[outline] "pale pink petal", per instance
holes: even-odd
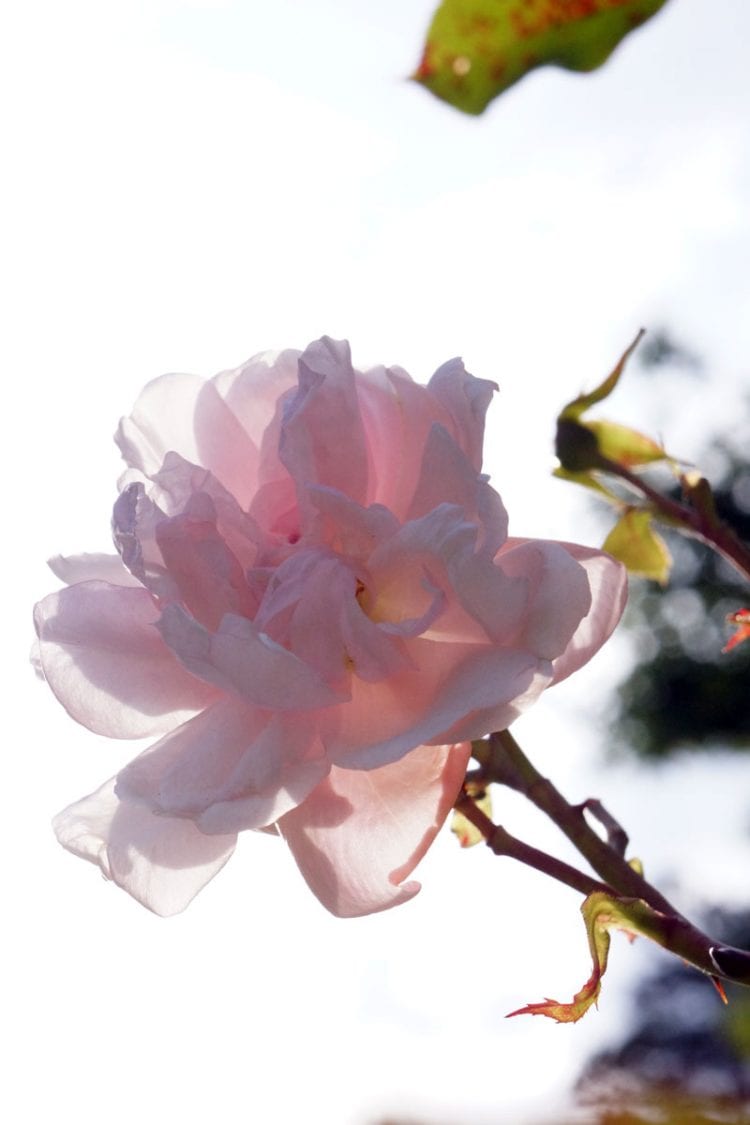
[[[308,710],[327,706],[342,699],[321,678],[316,671],[261,631],[249,620],[229,614],[224,617],[217,632],[210,632],[175,605],[168,605],[164,610],[158,624],[158,629],[169,647],[184,666],[197,677],[225,691],[233,692],[246,702],[256,706],[284,710]]]
[[[373,504],[366,508],[352,500],[339,490],[315,486],[308,490],[311,501],[322,517],[319,539],[329,548],[350,558],[367,560],[378,545],[393,536],[399,529],[399,522],[391,511],[379,504]]]
[[[157,529],[166,518],[166,513],[147,495],[143,482],[132,482],[123,489],[113,507],[112,520],[113,539],[124,565],[137,581],[159,600],[168,602],[179,600],[179,591],[176,583],[169,573],[157,540]]]
[[[371,769],[393,762],[418,744],[473,739],[509,725],[528,707],[551,681],[551,664],[523,651],[508,651],[490,646],[450,644],[417,639],[405,643],[414,665],[397,676],[377,683],[369,683],[352,676],[350,704],[320,714],[321,736],[332,763],[346,768]]]
[[[367,679],[378,679],[397,673],[408,662],[396,637],[376,624],[363,610],[357,596],[366,597],[366,570],[360,580],[351,565],[328,551],[315,548],[303,549],[289,558],[276,570],[254,624],[309,666],[316,669],[326,682],[346,693],[350,671]]]
[[[234,414],[225,403],[214,384],[191,375],[171,374],[152,380],[140,395],[130,416],[122,419],[115,438],[127,463],[150,477],[158,472],[167,453],[171,451],[178,453],[186,460],[210,470],[243,506],[250,502],[257,483],[258,451]]]
[[[588,662],[610,636],[619,622],[624,609],[628,594],[627,571],[621,563],[601,551],[573,544],[561,544],[585,570],[589,580],[592,602],[590,610],[581,622],[563,654],[553,662],[554,673],[553,684],[561,681]]]
[[[478,544],[494,555],[507,536],[507,515],[500,499],[483,476],[477,474],[463,451],[443,426],[434,423],[429,433],[425,446],[418,479],[407,516],[408,520],[414,520],[429,513],[443,504],[457,505],[465,517],[483,530]]]
[[[298,808],[284,816],[278,825],[310,887],[326,908],[339,917],[352,917],[380,911],[407,901],[415,895],[421,886],[416,882],[404,883],[428,849],[458,796],[470,754],[469,743],[457,745],[418,746],[392,765],[366,771],[335,769]]]
[[[116,788],[119,797],[141,801],[159,814],[191,818],[203,832],[220,834],[268,826],[304,799],[329,770],[311,723],[243,706],[234,699],[224,699],[160,740],[119,772]]]
[[[276,418],[279,402],[288,391],[297,385],[299,350],[288,349],[278,352],[270,351],[258,354],[237,368],[220,372],[212,381],[217,391],[239,422],[255,448],[261,450],[267,440],[268,432]]]
[[[236,844],[236,835],[204,835],[188,820],[156,815],[141,802],[117,798],[114,777],[92,794],[66,808],[52,821],[59,843],[74,854],[99,866],[103,874],[156,914],[169,916],[181,912],[199,891],[216,875],[230,857]]]
[[[252,613],[256,602],[248,599],[242,571],[253,566],[257,560],[260,533],[252,520],[242,512],[235,500],[208,471],[193,465],[172,453],[166,455],[162,469],[154,475],[154,484],[147,493],[143,483],[136,481],[124,487],[113,508],[113,531],[115,543],[127,570],[163,602],[184,599],[189,606],[196,599],[215,601],[214,616],[220,606]],[[194,572],[214,560],[217,565],[216,581],[223,591],[199,590]],[[205,587],[213,584],[210,573],[199,584]]]
[[[318,484],[341,490],[357,502],[365,503],[367,499],[367,450],[348,344],[325,337],[309,346],[299,358],[299,390],[286,404],[279,446],[280,457],[300,489],[299,502],[303,507],[309,503],[305,486]]]
[[[506,576],[526,581],[529,587],[528,598],[523,620],[523,625],[515,643],[547,660],[553,660],[565,652],[579,626],[591,609],[592,598],[587,572],[561,544],[540,540],[532,540],[519,544],[508,544],[495,558],[496,565]]]
[[[417,520],[410,521],[375,551],[369,561],[374,600],[369,611],[376,620],[391,621],[418,617],[430,603],[436,588],[444,594],[444,604],[441,612],[430,624],[428,637],[435,640],[484,643],[490,640],[503,645],[514,643],[521,626],[528,596],[528,584],[525,579],[506,575],[485,551],[477,549],[477,524],[464,518],[463,510],[455,505],[444,504]]]
[[[368,462],[368,489],[367,502],[382,504],[402,521],[406,516],[419,478],[424,446],[433,423],[450,424],[450,415],[427,392],[399,368],[375,367],[358,376],[356,385]]]
[[[589,607],[581,618],[563,652],[553,660],[554,677],[552,683],[558,683],[587,663],[608,639],[619,622],[627,600],[627,572],[623,565],[601,550],[567,542],[555,541],[547,545],[562,550],[581,567],[586,576],[589,589]],[[545,542],[520,538],[510,538],[495,559],[504,568],[506,557],[519,548]],[[557,614],[560,608],[553,604],[552,613]]]
[[[197,402],[205,381],[196,375],[172,373],[158,377],[147,384],[139,396],[130,415],[121,419],[115,439],[128,466],[139,470],[148,477],[159,471],[167,451],[175,451],[192,463],[200,463],[195,427],[195,414]]]
[[[193,677],[178,663],[155,628],[158,615],[148,591],[87,581],[49,595],[34,609],[41,662],[45,676],[56,696],[75,719],[97,733],[119,738],[136,738],[168,731],[217,698],[215,689]]]
[[[59,579],[69,585],[89,581],[103,581],[113,585],[130,586],[137,586],[141,583],[128,571],[119,555],[109,555],[101,553],[84,553],[79,555],[69,556],[56,555],[48,560],[48,566]]]
[[[176,586],[182,603],[194,618],[210,629],[216,629],[225,614],[230,613],[253,617],[257,609],[258,601],[248,586],[243,568],[223,538],[217,526],[217,516],[213,501],[206,493],[195,493],[188,499],[183,512],[160,522],[156,528],[156,541],[170,577]]]
[[[168,516],[180,515],[197,494],[209,498],[214,512],[218,532],[244,568],[252,567],[257,561],[258,547],[262,539],[261,533],[255,522],[242,509],[236,499],[209,471],[188,462],[175,453],[168,453],[160,470],[153,478],[152,498],[157,500]]]
[[[476,471],[481,472],[485,419],[486,411],[498,386],[494,382],[477,378],[467,372],[461,360],[457,358],[445,363],[434,373],[428,384],[428,390],[449,413],[452,424],[450,431]]]

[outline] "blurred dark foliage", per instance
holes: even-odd
[[[579,1104],[590,1108],[596,1125],[672,1125],[697,1125],[704,1122],[750,1123],[750,992],[730,985],[727,992],[730,1003],[725,1007],[705,976],[678,962],[667,962],[661,971],[644,979],[633,994],[634,1021],[632,1030],[619,1046],[600,1052],[589,1061],[578,1080],[576,1091]],[[735,945],[750,948],[750,909],[740,912],[716,911],[704,919],[706,930]]]
[[[665,535],[674,558],[674,566],[667,589],[663,590],[656,584],[633,580],[626,622],[635,634],[638,663],[619,688],[614,720],[615,740],[618,748],[629,748],[645,758],[662,758],[683,747],[747,749],[750,745],[750,643],[741,644],[729,653],[721,653],[732,631],[726,623],[727,614],[750,604],[750,589],[734,569],[703,544],[671,532]],[[714,446],[710,451],[711,479],[718,513],[745,540],[750,542],[750,464],[741,459],[738,444]]]
[[[669,328],[663,327],[650,328],[636,353],[636,359],[640,367],[647,370],[658,369],[668,366],[676,367],[699,374],[703,372],[704,366],[702,359],[685,343],[676,339]]]

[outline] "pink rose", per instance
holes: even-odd
[[[118,556],[86,555],[52,561],[52,570],[69,585],[36,606],[39,661],[49,685],[74,719],[96,732],[121,739],[157,735],[160,739],[99,790],[58,814],[54,829],[65,848],[98,864],[106,875],[159,915],[179,912],[227,861],[243,828],[277,832],[285,839],[311,888],[328,909],[345,917],[381,910],[412,898],[420,885],[404,881],[424,855],[459,793],[472,740],[507,726],[547,688],[586,662],[606,640],[621,615],[626,585],[621,567],[602,552],[562,543],[507,539],[507,516],[481,468],[484,416],[495,385],[468,375],[459,359],[446,363],[423,388],[399,368],[352,369],[348,345],[324,338],[300,352],[266,353],[207,382],[188,375],[166,375],[148,385],[116,436],[128,467],[112,518]]]

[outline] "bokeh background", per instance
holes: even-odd
[[[329,917],[310,895],[278,840],[248,835],[229,866],[178,919],[156,919],[56,846],[50,816],[115,772],[139,747],[100,740],[72,723],[27,667],[31,604],[54,585],[43,560],[51,554],[106,549],[119,460],[110,435],[146,380],[170,369],[212,374],[269,347],[301,346],[323,333],[350,339],[356,363],[400,363],[421,381],[452,354],[501,387],[488,423],[487,466],[510,511],[512,533],[600,543],[607,527],[583,495],[551,477],[553,420],[562,404],[602,377],[641,325],[680,344],[664,363],[635,363],[609,413],[661,437],[672,452],[697,461],[717,434],[733,435],[737,459],[746,458],[750,343],[750,136],[748,129],[750,8],[743,0],[674,0],[624,43],[603,69],[586,77],[549,69],[531,74],[478,119],[462,117],[410,82],[431,12],[430,0],[148,0],[25,0],[3,16],[3,222],[5,578],[4,1022],[11,1036],[2,1093],[13,1122],[222,1122],[226,1125],[370,1125],[388,1120],[473,1125],[574,1120],[572,1086],[592,1054],[634,1029],[632,990],[641,976],[666,968],[663,954],[616,939],[599,1011],[574,1028],[504,1013],[545,995],[568,999],[589,973],[577,896],[480,849],[462,853],[446,831],[421,867],[422,893],[405,908],[346,923]],[[598,794],[626,826],[649,874],[688,911],[710,901],[738,911],[750,901],[750,798],[747,761],[714,737],[710,753],[688,752],[682,739],[647,768],[623,745],[614,694],[640,655],[655,652],[640,620],[580,675],[548,695],[516,728],[521,744],[572,800]],[[511,831],[570,859],[554,830],[504,793],[495,812]],[[665,1018],[679,1025],[691,1007],[676,1002]],[[725,474],[727,457],[713,453],[706,467]]]

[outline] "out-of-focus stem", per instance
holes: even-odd
[[[621,478],[650,501],[656,511],[665,517],[671,525],[676,525],[687,534],[699,539],[717,552],[735,568],[746,581],[750,581],[750,548],[736,535],[734,531],[711,510],[695,507],[682,503],[662,494],[626,467],[602,457],[597,467]]]

